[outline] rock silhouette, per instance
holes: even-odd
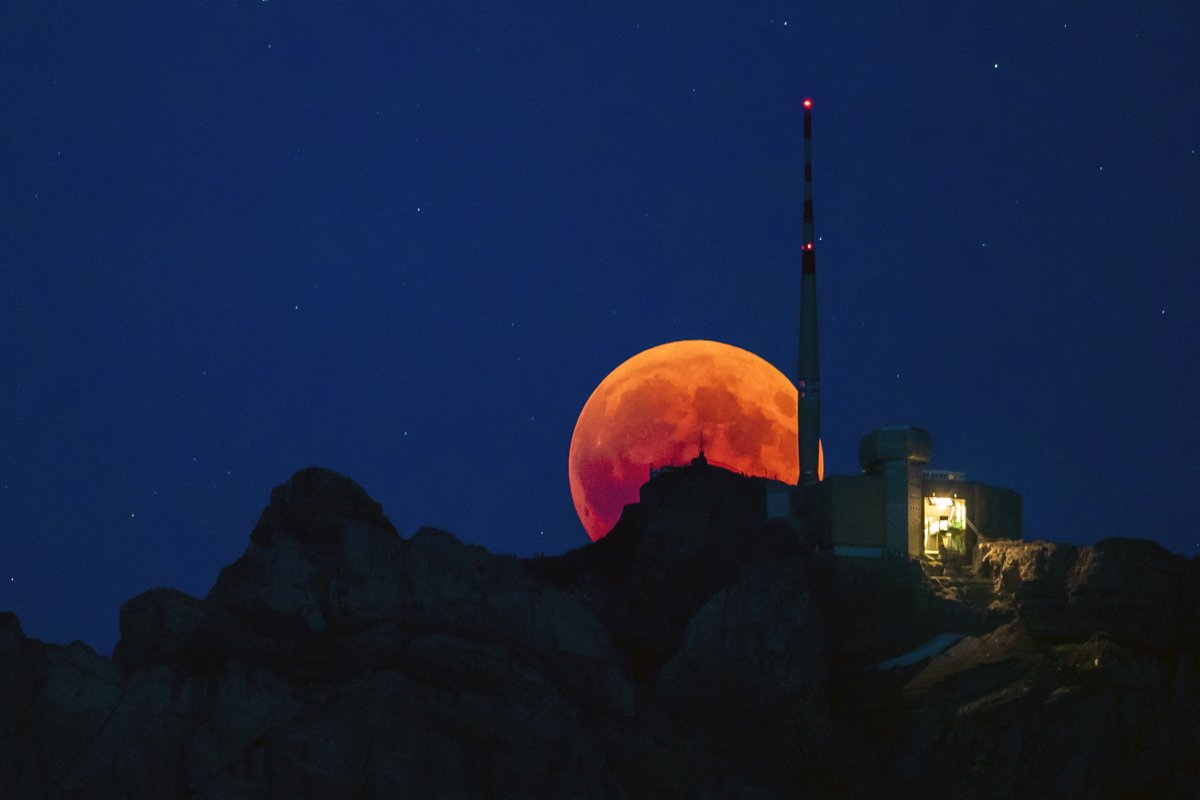
[[[0,614],[0,795],[6,798],[663,797],[1193,797],[1200,778],[1200,566],[1147,541],[1114,538],[1086,548],[1034,541],[984,545],[971,575],[930,577],[910,561],[835,559],[796,539],[785,524],[761,520],[762,482],[701,464],[655,477],[608,537],[563,556],[523,560],[489,553],[430,527],[402,539],[372,499],[349,478],[311,467],[274,490],[241,558],[223,570],[206,598],[155,588],[121,606],[121,638],[110,661],[81,644],[51,646],[26,638],[14,614]]]

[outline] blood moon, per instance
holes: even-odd
[[[795,483],[798,476],[797,432],[797,389],[779,370],[753,353],[731,345],[707,340],[685,340],[659,345],[631,357],[607,375],[587,400],[576,424],[569,449],[569,480],[575,507],[589,537],[594,541],[606,535],[617,521],[624,505],[635,501],[652,465],[685,464],[697,455],[701,437],[709,462],[743,473]]]

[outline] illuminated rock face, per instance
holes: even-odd
[[[997,593],[1012,595],[1020,607],[1022,618],[1033,633],[1047,639],[1078,640],[1101,630],[1124,645],[1149,650],[1187,650],[1200,641],[1200,604],[1195,561],[1188,562],[1151,541],[1128,538],[1109,538],[1087,548],[1044,542],[1019,543],[1011,542],[981,544],[981,572],[992,577]]]
[[[524,561],[492,554],[430,528],[402,540],[372,500],[352,481],[324,470],[305,470],[274,491],[243,557],[225,569],[205,600],[164,588],[135,597],[121,608],[122,638],[110,661],[80,644],[51,646],[25,638],[15,615],[0,613],[0,792],[6,798],[576,797],[1189,796],[1200,782],[1200,566],[1146,542],[1112,539],[1087,549],[1037,542],[988,544],[979,573],[930,584],[917,565],[899,560],[827,560],[802,547],[783,523],[761,521],[762,483],[704,465],[661,474],[602,541],[558,557]],[[940,654],[892,670],[870,669],[949,631],[964,635]]]

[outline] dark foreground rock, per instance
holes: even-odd
[[[994,591],[981,604],[947,593],[907,561],[832,562],[801,545],[784,525],[762,523],[754,481],[708,468],[663,476],[605,540],[561,557],[524,561],[492,554],[432,528],[401,539],[382,511],[353,481],[324,470],[306,469],[273,491],[242,558],[223,570],[206,599],[160,588],[131,599],[121,609],[122,636],[110,661],[81,644],[54,647],[26,638],[13,614],[0,614],[0,798],[787,797],[1193,797],[1200,782],[1200,568],[1150,542],[1109,539],[1089,549],[1041,543],[992,543],[980,550],[977,578],[991,579]],[[931,639],[957,642],[937,654],[895,659]]]

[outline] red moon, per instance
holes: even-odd
[[[576,424],[569,451],[569,478],[574,505],[588,535],[594,542],[608,533],[617,521],[624,505],[637,501],[639,487],[648,479],[651,466],[684,465],[697,455],[701,436],[708,462],[742,473],[794,483],[798,477],[797,429],[797,390],[789,379],[767,361],[741,348],[713,341],[689,340],[658,345],[631,357],[606,376],[586,402]],[[818,471],[823,477],[823,452]]]

